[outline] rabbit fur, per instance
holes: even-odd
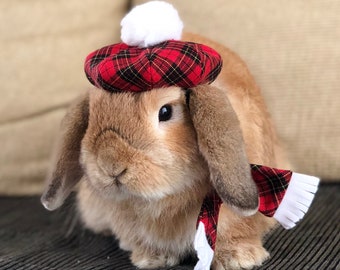
[[[178,264],[186,255],[194,253],[193,244],[196,223],[202,202],[207,193],[215,188],[224,202],[219,215],[218,231],[213,270],[251,268],[262,263],[269,255],[262,245],[262,238],[275,224],[274,220],[254,211],[257,207],[257,190],[250,176],[249,163],[263,164],[269,166],[286,168],[290,167],[279,145],[276,134],[259,89],[243,61],[233,52],[221,45],[200,36],[186,33],[181,39],[208,45],[220,53],[223,59],[223,69],[217,80],[210,85],[201,85],[189,90],[172,87],[137,93],[111,93],[97,89],[92,89],[73,104],[63,121],[60,142],[42,201],[49,210],[59,207],[77,183],[77,205],[83,225],[97,233],[109,233],[118,238],[121,248],[131,252],[131,262],[139,268],[156,268]],[[171,104],[172,116],[169,121],[159,122],[158,115],[160,108],[166,104]]]

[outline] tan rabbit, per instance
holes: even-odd
[[[269,255],[262,245],[262,238],[275,224],[274,220],[256,212],[258,200],[257,190],[250,175],[249,163],[263,164],[268,166],[285,168],[289,167],[278,144],[276,134],[259,89],[242,60],[228,49],[205,38],[185,33],[183,40],[206,44],[220,53],[223,59],[223,69],[216,81],[210,85],[200,85],[189,90],[172,87],[137,93],[111,93],[97,89],[92,89],[71,107],[63,122],[61,142],[42,202],[50,210],[59,207],[75,185],[79,181],[77,200],[79,212],[84,226],[98,233],[108,232],[118,238],[122,249],[131,251],[131,263],[141,268],[156,268],[178,264],[182,258],[193,253],[193,242],[198,214],[205,195],[215,188],[224,202],[219,217],[217,243],[212,269],[230,269],[251,268],[262,263]]]

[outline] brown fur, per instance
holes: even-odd
[[[189,105],[189,109],[195,130],[197,134],[197,140],[200,152],[207,162],[209,169],[211,182],[224,202],[236,210],[245,215],[252,215],[258,210],[258,195],[257,188],[251,176],[249,164],[246,154],[239,122],[235,113],[231,106],[225,91],[216,87],[203,85],[196,87],[190,91]]]
[[[288,166],[277,143],[276,135],[259,90],[243,62],[231,51],[204,38],[187,34],[184,39],[209,45],[221,53],[224,63],[223,71],[212,86],[201,86],[193,89],[188,108],[184,91],[175,87],[136,94],[122,93],[111,94],[102,90],[94,89],[82,101],[78,101],[74,108],[83,107],[83,111],[73,109],[67,117],[69,124],[65,126],[64,143],[60,152],[68,152],[69,141],[76,144],[71,148],[78,151],[78,155],[71,154],[71,160],[60,155],[62,169],[56,162],[57,178],[53,172],[49,178],[50,184],[41,200],[51,209],[56,208],[68,193],[69,186],[80,180],[77,176],[83,174],[78,193],[78,207],[85,226],[97,232],[111,231],[120,241],[121,248],[131,251],[131,260],[137,266],[143,268],[158,268],[162,266],[177,264],[181,258],[191,252],[197,217],[204,197],[214,186],[226,202],[222,207],[219,220],[214,269],[232,269],[247,268],[261,264],[268,254],[262,246],[262,236],[274,225],[274,221],[258,213],[245,218],[232,209],[237,208],[243,214],[256,207],[256,193],[253,184],[250,180],[248,162],[283,168]],[[158,111],[164,104],[172,104],[173,118],[165,122],[158,122]],[[67,177],[58,177],[68,172],[68,163],[77,165],[70,168],[77,170],[72,181]],[[72,124],[83,123],[84,128],[72,130]],[[89,113],[87,126],[86,113],[79,114],[80,111]],[[241,195],[240,186],[247,190]],[[56,186],[57,191],[51,193],[51,188]],[[210,113],[202,114],[203,109]],[[89,106],[85,105],[89,99]]]
[[[80,163],[79,164],[80,143],[87,129],[89,113],[88,108],[89,101],[87,94],[78,98],[70,108],[67,114],[64,118],[61,125],[62,132],[61,134],[52,168],[49,177],[48,185],[41,199],[44,206],[48,209],[53,210],[57,208],[61,205],[72,190],[75,185],[83,175]]]

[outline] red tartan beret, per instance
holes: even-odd
[[[123,91],[130,91],[137,92],[150,90],[154,88],[159,88],[173,86],[188,88],[214,81],[220,72],[222,67],[222,60],[220,55],[210,47],[200,44],[175,40],[168,40],[153,46],[143,48],[135,46],[130,46],[124,43],[120,43],[107,46],[93,52],[87,56],[85,63],[85,72],[87,77],[92,84],[98,87],[112,92]]]

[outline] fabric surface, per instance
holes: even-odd
[[[88,52],[114,42],[119,42],[120,21],[127,9],[128,0],[100,0],[96,1],[88,0],[36,0],[32,1],[16,0],[0,0],[0,80],[1,84],[0,113],[0,140],[1,144],[0,159],[0,194],[29,194],[41,192],[55,138],[59,128],[61,119],[71,101],[77,96],[91,86],[88,82],[83,72],[83,63]]]
[[[202,204],[198,218],[196,227],[198,227],[200,222],[204,223],[206,237],[209,244],[212,250],[215,250],[215,248],[217,233],[218,219],[220,207],[222,203],[222,201],[218,194],[216,192],[210,193],[212,194],[207,195]]]
[[[329,180],[335,179],[339,180],[340,170],[340,93],[339,89],[340,81],[339,71],[340,67],[340,1],[334,0],[312,0],[307,2],[303,0],[269,1],[263,0],[251,1],[205,0],[197,1],[169,0],[178,10],[180,16],[184,23],[184,31],[189,31],[201,34],[221,43],[235,51],[245,61],[263,93],[267,104],[293,165],[295,171],[320,177]],[[139,4],[147,0],[134,0],[134,4]]]
[[[96,235],[82,228],[77,221],[77,217],[74,210],[73,200],[68,200],[67,205],[60,210],[51,213],[43,209],[37,197],[0,197],[0,269],[5,270],[13,269],[38,270],[70,269],[74,270],[87,269],[94,269],[137,270],[129,262],[128,253],[119,250],[117,243],[113,238]],[[340,210],[339,206],[340,196],[340,184],[322,184],[316,196],[315,201],[304,219],[296,228],[288,231],[281,228],[276,229],[265,241],[265,247],[270,251],[272,258],[256,270],[290,270],[313,269],[317,270],[330,269],[340,269],[340,241],[339,222]],[[193,269],[196,262],[194,258],[189,258],[179,266],[166,269]]]
[[[190,42],[186,42],[174,40],[169,40],[156,45],[145,48],[141,48],[134,46],[129,46],[124,43],[113,44],[92,52],[86,59],[85,64],[85,72],[90,82],[97,87],[110,91],[126,91],[137,92],[172,86],[187,88],[214,81],[220,72],[222,67],[222,60],[220,55],[214,50],[206,46]]]
[[[267,216],[272,217],[282,201],[288,187],[293,172],[288,170],[276,169],[264,166],[252,164],[251,169],[252,176],[258,188],[259,194],[259,211]]]

